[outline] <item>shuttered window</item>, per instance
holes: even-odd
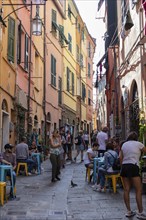
[[[17,39],[18,37],[17,42],[17,64],[20,64],[21,62],[21,22],[18,26],[18,35]]]
[[[52,54],[51,57],[51,85],[55,86],[56,88],[56,60],[54,56]]]
[[[70,34],[68,34],[68,40],[69,42],[68,49],[71,53],[72,51],[72,38]]]
[[[74,95],[74,73],[72,73],[72,95]]]
[[[58,86],[58,103],[61,104],[62,104],[62,81],[61,77],[59,77]]]
[[[69,93],[70,89],[70,71],[68,67],[67,68],[67,90]]]
[[[25,35],[25,45],[24,58],[24,68],[27,72],[28,70],[28,63],[29,63],[28,61],[29,57],[28,59],[29,50],[28,52],[29,48],[29,39],[27,35]]]
[[[8,51],[7,49],[8,53],[8,60],[13,62],[14,64],[14,60],[15,46],[15,20],[13,18],[9,17],[8,24]]]

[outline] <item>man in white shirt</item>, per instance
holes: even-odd
[[[108,141],[108,136],[107,131],[108,133],[108,127],[103,127],[102,131],[98,132],[96,139],[97,138],[98,145],[99,143],[98,155],[99,157],[104,155],[104,154],[106,150],[106,145]]]

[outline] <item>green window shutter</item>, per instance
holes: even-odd
[[[71,9],[71,8],[69,4],[68,7],[68,16],[71,21],[71,12],[72,14]]]
[[[15,48],[14,50],[15,46],[15,20],[10,17],[9,16],[8,27],[8,60],[13,62],[14,64],[14,54]]]
[[[72,51],[72,38],[70,34],[68,34],[68,40],[69,42],[68,49],[71,53]]]
[[[51,56],[51,85],[52,85],[56,87],[56,60],[52,54]]]
[[[70,78],[69,80],[70,75],[69,77],[70,71],[68,67],[67,68],[67,91],[69,92]]]
[[[72,73],[72,95],[74,95],[74,73]]]
[[[89,64],[88,62],[88,76],[90,79],[91,73],[90,62]]]
[[[54,85],[56,88],[56,59],[54,57]]]
[[[61,104],[62,104],[62,81],[61,77],[59,77],[58,88],[58,103]]]
[[[21,62],[21,22],[18,26],[18,32],[17,39],[18,37],[17,44],[17,64],[20,64]]]
[[[64,45],[64,27],[61,25],[59,25],[59,41],[62,46]]]
[[[28,61],[29,57],[28,59],[29,49],[29,39],[27,35],[25,35],[25,49],[24,54],[25,52],[24,57],[24,68],[27,72],[28,71],[28,67],[29,59]]]

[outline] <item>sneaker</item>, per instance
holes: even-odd
[[[28,171],[28,176],[31,176],[33,174],[29,172]]]
[[[105,192],[105,189],[103,188],[98,188],[95,190],[93,191],[100,192]]]
[[[146,213],[144,212],[140,213],[138,212],[136,216],[138,219],[146,219]]]
[[[92,186],[93,189],[97,189],[101,188],[100,184],[96,184]]]
[[[131,217],[135,215],[137,213],[134,211],[129,211],[124,215],[127,217]]]
[[[61,180],[58,176],[54,177],[59,181]]]

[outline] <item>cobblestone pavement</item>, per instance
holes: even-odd
[[[126,211],[123,201],[123,190],[119,188],[116,194],[108,190],[104,193],[94,192],[92,189],[91,184],[88,184],[85,180],[85,169],[84,164],[77,161],[77,163],[67,164],[65,168],[61,170],[61,180],[51,184],[51,165],[49,159],[43,162],[44,171],[41,175],[23,176],[18,176],[16,185],[17,189],[17,195],[16,199],[9,201],[2,206],[0,206],[0,220],[124,220],[128,218],[124,217]],[[131,205],[132,209],[136,210],[136,205],[134,193],[132,191],[131,196]],[[146,195],[143,195],[143,204],[146,210]],[[78,185],[75,187],[71,187],[71,180]],[[138,219],[135,217],[131,218],[131,220]]]

